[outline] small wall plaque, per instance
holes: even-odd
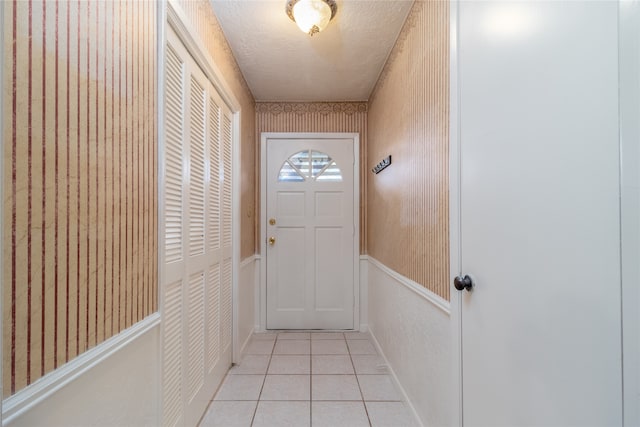
[[[376,174],[380,173],[383,170],[390,165],[391,165],[391,155],[390,155],[385,158],[372,169],[372,172]]]

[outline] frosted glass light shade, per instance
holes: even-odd
[[[331,0],[301,0],[293,1],[289,0],[289,4],[293,4],[290,10],[290,16],[302,31],[312,36],[317,33],[325,29],[335,14],[335,2]]]

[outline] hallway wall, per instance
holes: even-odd
[[[240,70],[211,6],[207,0],[179,0],[180,6],[184,11],[193,28],[203,42],[208,54],[224,77],[241,106],[242,112],[240,133],[241,137],[241,146],[240,153],[241,163],[240,168],[241,178],[240,182],[241,190],[240,210],[241,224],[241,260],[253,255],[257,250],[257,217],[256,213],[257,199],[256,186],[257,172],[255,134],[255,103],[249,88]]]
[[[365,208],[366,204],[366,166],[367,128],[367,102],[338,102],[334,103],[324,102],[311,103],[289,102],[256,102],[256,147],[260,147],[260,136],[262,132],[355,132],[360,134],[360,162],[361,166],[360,178],[360,253],[366,253],[367,249]],[[256,176],[260,176],[259,166],[261,159],[256,159]],[[259,236],[260,226],[257,222],[256,232]]]
[[[91,348],[116,335],[157,310],[156,223],[157,200],[156,127],[156,3],[152,1],[96,2],[47,2],[37,1],[4,2],[3,121],[4,160],[3,281],[3,397],[8,397]]]
[[[448,2],[416,1],[412,9],[369,101],[367,160],[365,169],[369,170],[388,155],[392,155],[392,165],[379,174],[367,173],[367,219],[368,253],[387,266],[445,299],[449,300],[449,210],[448,206],[449,82],[449,47]]]
[[[3,2],[4,57],[3,62],[3,190],[5,195],[3,229],[3,316],[3,415],[18,425],[42,421],[48,413],[62,424],[120,424],[125,421],[157,425],[159,397],[159,325],[157,285],[157,93],[158,3],[154,1],[74,2],[29,1]],[[183,3],[185,13],[241,106],[241,256],[253,262],[255,243],[255,114],[253,98],[207,1]],[[253,279],[248,279],[246,292],[239,292],[239,317],[248,325],[253,325]],[[65,406],[70,401],[83,402],[84,412]],[[150,386],[154,393],[139,392]],[[119,399],[130,403],[124,406],[117,403]],[[94,406],[106,400],[113,404]],[[113,413],[114,403],[122,410]]]
[[[415,411],[424,425],[450,425],[454,422],[452,340],[453,325],[450,313],[449,292],[449,2],[417,0],[414,4],[369,101],[367,160],[365,169],[368,185],[366,213],[368,242],[368,326]],[[371,168],[388,155],[392,155],[392,164],[377,175],[370,172]]]

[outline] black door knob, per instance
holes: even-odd
[[[460,276],[455,277],[454,281],[454,285],[457,290],[460,291],[467,289],[469,292],[473,287],[473,281],[470,276],[466,275],[464,277]]]

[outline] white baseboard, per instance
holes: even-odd
[[[245,355],[246,349],[248,345],[251,340],[252,336],[255,331],[253,328],[250,332],[240,347],[240,359]]]
[[[413,416],[414,420],[420,427],[424,427],[408,395],[399,380],[391,365],[384,354],[381,346],[374,334],[369,330],[369,334],[377,351],[382,357],[387,367],[389,373],[392,378],[395,385],[400,392],[403,398],[404,403],[409,407]]]

